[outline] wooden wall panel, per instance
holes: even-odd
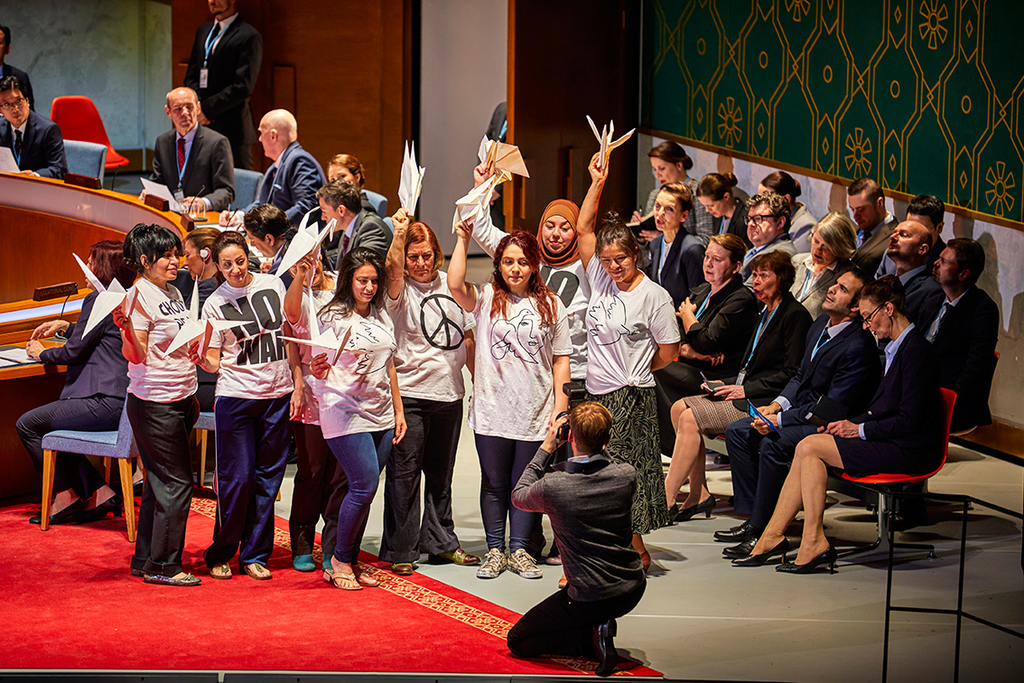
[[[243,17],[261,32],[264,47],[263,60],[252,101],[256,124],[266,111],[279,106],[293,107],[299,126],[299,142],[324,166],[337,152],[357,155],[367,171],[367,188],[383,193],[396,205],[403,141],[410,133],[411,0],[310,0],[301,4],[284,0],[244,0],[237,4]],[[182,80],[197,27],[210,18],[205,4],[190,0],[172,0],[172,47],[176,79]],[[294,79],[294,86],[275,83],[275,72]],[[257,169],[270,165],[256,144]],[[294,101],[275,101],[275,93],[294,92]]]

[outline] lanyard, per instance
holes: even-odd
[[[186,140],[186,145],[188,148],[185,154],[184,164],[178,166],[178,174],[179,180],[178,185],[178,189],[181,190],[183,176],[193,147],[194,147],[195,140],[193,137],[193,145],[188,145]],[[175,156],[177,164],[177,153]]]
[[[710,291],[708,295],[697,310],[696,313],[696,318],[699,319],[702,314],[706,309],[711,297]]]
[[[813,268],[807,268],[805,279],[804,283],[801,290],[800,298],[801,300],[806,297],[809,288],[813,283],[812,277],[814,276]]]
[[[213,47],[219,38],[226,30],[219,30],[215,32],[213,28],[219,28],[219,23],[215,22],[206,40],[205,44],[204,67],[207,65],[208,59]]]
[[[763,315],[756,331],[750,353],[743,364],[744,369],[747,367],[758,346],[763,329],[770,323],[775,314],[782,305],[781,303],[766,317]]]

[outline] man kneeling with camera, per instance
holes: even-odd
[[[535,657],[545,654],[592,657],[598,661],[597,675],[611,675],[618,660],[613,641],[616,629],[615,619],[629,613],[640,601],[646,585],[640,558],[632,546],[631,502],[635,487],[635,469],[627,464],[614,463],[601,451],[611,435],[612,419],[608,410],[597,402],[585,402],[573,407],[568,416],[568,439],[573,455],[563,462],[553,463],[567,417],[562,416],[549,430],[545,440],[512,492],[512,503],[521,510],[548,514],[568,585],[527,612],[509,632],[507,640],[510,651],[517,657]]]

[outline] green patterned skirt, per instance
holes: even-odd
[[[606,451],[613,461],[628,463],[636,469],[636,488],[632,504],[632,529],[635,534],[645,534],[658,528],[668,525],[668,510],[660,455],[656,397],[654,386],[648,388],[627,386],[605,395],[587,394],[588,400],[597,401],[608,409],[613,419],[612,433]]]

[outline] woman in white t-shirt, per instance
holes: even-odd
[[[314,352],[311,346],[288,341],[286,347],[295,388],[292,394],[290,415],[292,431],[295,439],[297,459],[289,521],[293,569],[304,572],[316,571],[313,549],[317,524],[322,517],[321,545],[325,570],[329,571],[336,537],[338,511],[347,485],[344,473],[331,452],[320,427],[320,409],[313,387],[317,381],[309,367]],[[316,325],[316,312],[329,303],[336,286],[336,275],[324,271],[322,259],[307,255],[288,271],[294,277],[285,294],[284,313],[296,337],[310,338],[311,321]]]
[[[492,281],[480,288],[465,281],[467,251],[473,228],[461,222],[456,227],[457,239],[448,273],[448,285],[453,297],[465,310],[473,312],[478,332],[475,353],[474,386],[469,423],[474,432],[481,469],[481,509],[489,551],[476,575],[481,578],[495,578],[507,567],[525,578],[540,578],[541,572],[526,549],[536,514],[520,510],[511,505],[511,490],[544,440],[549,423],[568,406],[562,387],[569,379],[569,355],[572,351],[565,305],[543,282],[540,272],[540,248],[534,236],[516,230],[500,240],[493,257]],[[510,556],[505,556],[506,517],[508,521]]]
[[[639,245],[631,231],[615,214],[595,233],[596,216],[601,192],[608,173],[608,164],[598,171],[595,154],[589,168],[593,182],[581,208],[578,231],[581,256],[591,285],[591,298],[586,320],[588,332],[588,357],[587,390],[591,397],[608,408],[613,418],[613,430],[606,451],[614,460],[632,465],[636,471],[636,489],[632,505],[633,543],[646,570],[652,562],[641,535],[666,525],[668,520],[659,444],[654,372],[672,362],[679,353],[681,336],[675,318],[672,296],[637,268]]]
[[[212,578],[229,579],[233,575],[228,561],[238,552],[240,569],[256,581],[273,578],[266,566],[273,547],[275,498],[283,478],[289,442],[288,417],[293,382],[285,351],[283,303],[285,288],[279,277],[248,271],[248,247],[240,232],[226,231],[215,240],[212,250],[222,283],[203,306],[203,319],[238,321],[236,326],[213,331],[205,357],[198,356],[198,340],[190,346],[190,356],[201,369],[218,374],[215,408],[217,453],[216,466],[217,520],[213,542],[203,555]]]
[[[432,230],[423,222],[414,222],[403,208],[393,216],[394,236],[386,258],[387,290],[386,306],[394,325],[398,345],[395,363],[408,430],[405,439],[394,447],[385,474],[384,526],[379,559],[392,563],[392,572],[409,576],[422,551],[433,560],[465,565],[478,565],[481,559],[463,551],[453,528],[451,486],[463,414],[463,367],[472,357],[474,319],[453,300],[443,271],[444,255]],[[420,476],[424,479],[424,512],[420,517]]]
[[[138,224],[125,236],[124,257],[129,266],[142,275],[129,292],[128,300],[137,302],[127,316],[121,306],[114,309],[113,320],[121,330],[122,352],[128,363],[129,386],[126,409],[146,472],[146,484],[141,500],[135,549],[131,562],[131,574],[144,577],[147,583],[180,586],[199,586],[200,579],[183,571],[181,562],[192,491],[192,470],[188,438],[200,410],[195,395],[197,387],[196,373],[186,348],[182,347],[168,355],[166,351],[188,319],[188,311],[181,294],[170,282],[176,278],[182,246],[179,237],[164,226]]]
[[[383,309],[384,289],[384,268],[380,253],[368,248],[356,248],[345,254],[339,266],[337,290],[331,300],[317,315],[322,330],[332,332],[339,343],[327,353],[319,353],[311,359],[311,370],[317,379],[314,389],[320,408],[320,422],[324,437],[347,477],[348,487],[340,507],[335,548],[329,565],[325,565],[324,579],[340,589],[351,590],[379,586],[379,581],[359,569],[358,554],[370,507],[378,486],[380,474],[389,457],[393,445],[400,442],[405,434],[406,426],[394,363],[396,345],[393,322]]]

